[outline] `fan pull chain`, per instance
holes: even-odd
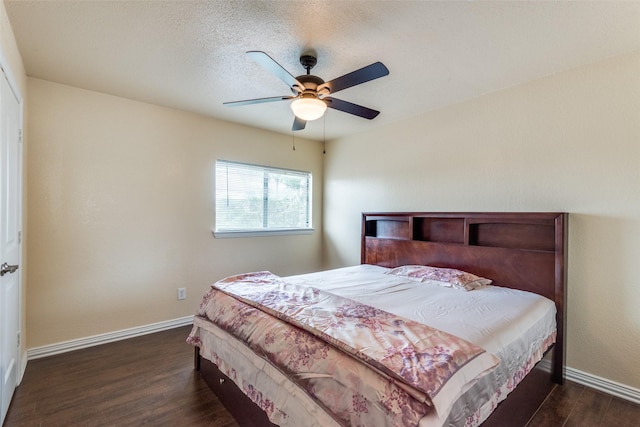
[[[326,154],[326,113],[323,117],[323,154]]]

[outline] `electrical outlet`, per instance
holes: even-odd
[[[182,300],[186,299],[186,288],[178,288],[177,293],[177,298],[178,300]]]

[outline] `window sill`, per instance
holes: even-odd
[[[304,228],[300,229],[289,229],[267,230],[232,231],[212,231],[214,238],[231,238],[254,237],[274,236],[291,235],[300,235],[311,234],[314,232],[314,228]]]

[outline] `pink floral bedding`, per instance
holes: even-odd
[[[366,305],[313,288],[289,284],[267,271],[230,277],[217,282],[204,297],[198,313],[233,335],[286,374],[331,414],[342,425],[378,425],[381,411],[386,418],[386,425],[416,425],[439,399],[438,394],[450,384],[457,386],[456,374],[465,368],[461,387],[466,385],[497,365],[498,359],[476,346],[452,335]],[[200,345],[195,327],[189,342]]]

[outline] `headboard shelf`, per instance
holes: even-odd
[[[364,237],[420,241],[477,246],[540,251],[553,253],[555,249],[555,214],[525,214],[459,213],[436,213],[432,214],[420,213],[377,214],[364,214],[363,222]]]

